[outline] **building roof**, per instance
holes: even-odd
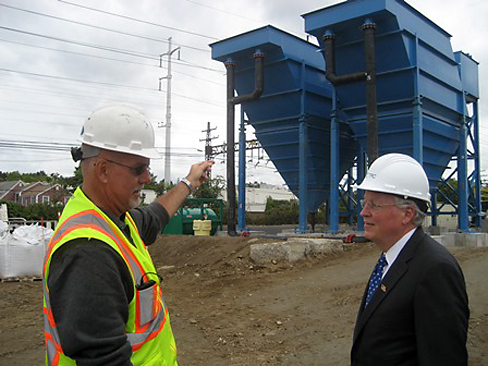
[[[18,181],[6,181],[0,182],[0,199],[4,198],[6,195],[20,183],[26,184],[20,180],[16,180]]]
[[[54,188],[59,187],[56,189],[60,190],[62,185],[51,183],[38,181],[30,185],[22,191],[22,196],[25,197],[36,196],[40,194],[48,191]]]

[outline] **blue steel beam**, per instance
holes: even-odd
[[[365,154],[363,148],[359,146],[358,148],[357,163],[357,184],[360,184],[364,178],[366,173],[366,163]],[[356,207],[357,211],[357,231],[364,231],[364,220],[360,214],[362,208],[359,203],[364,196],[364,190],[357,190],[357,203],[358,203]]]
[[[308,140],[307,133],[307,123],[306,116],[302,116],[299,122],[299,204],[299,232],[305,233],[307,228],[307,221],[308,193],[307,186],[308,182],[307,151]]]
[[[301,82],[301,87],[300,110],[301,116],[299,120],[299,195],[299,232],[305,233],[307,228],[308,189],[308,135],[307,120],[305,112],[305,100],[306,96],[305,85],[305,63],[302,61],[301,70],[302,75]]]
[[[239,186],[238,203],[238,230],[242,232],[242,231],[246,230],[246,220],[245,216],[246,212],[246,142],[245,125],[244,110],[241,105],[241,115],[239,137],[239,177],[238,182]]]
[[[469,229],[468,198],[468,185],[467,162],[467,145],[468,129],[465,111],[460,129],[459,136],[458,167],[458,228],[462,231],[467,232]],[[462,102],[465,110],[466,109],[464,96]]]
[[[476,100],[473,103],[472,130],[473,135],[474,159],[474,170],[475,168],[474,177],[475,202],[476,218],[476,226],[481,228],[481,222],[482,218],[481,214],[482,210],[481,197],[481,183],[480,148],[479,131],[478,108],[478,104]]]

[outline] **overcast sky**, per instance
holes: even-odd
[[[163,58],[163,68],[159,68],[159,55],[168,51],[168,38],[172,36],[173,48],[181,47],[180,61],[174,52],[172,67],[172,180],[184,177],[192,163],[203,159],[204,140],[208,121],[215,127],[213,145],[223,144],[225,135],[225,68],[220,62],[212,61],[209,44],[268,24],[305,38],[303,14],[340,2],[327,0],[232,0],[138,0],[0,0],[0,132],[0,171],[9,171],[58,173],[65,176],[72,175],[75,166],[64,144],[75,144],[84,120],[98,106],[121,102],[137,105],[145,110],[155,126],[159,151],[164,152],[165,129],[157,126],[166,119],[166,81],[162,79],[162,91],[158,91],[159,78],[167,76],[167,58]],[[452,35],[453,50],[470,53],[480,64],[479,74],[481,98],[486,95],[488,75],[486,69],[488,62],[488,29],[485,18],[488,13],[488,2],[484,0],[409,0],[410,4]],[[248,181],[264,181],[282,185],[282,180],[271,164],[263,160],[258,161],[255,156],[248,166]],[[488,110],[482,98],[480,104],[482,168],[488,168]],[[164,160],[154,160],[151,165],[159,180],[164,177]],[[226,176],[222,156],[217,161],[213,174]],[[18,147],[42,143],[47,150]],[[248,140],[255,137],[248,131]],[[107,13],[119,14],[125,17],[118,17]]]

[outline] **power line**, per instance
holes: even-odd
[[[114,29],[104,27],[90,24],[73,20],[52,15],[29,10],[16,7],[5,4],[0,4],[0,6],[15,10],[46,17],[60,21],[66,22],[93,28],[106,31],[124,35],[139,38],[162,43],[167,43],[165,40],[151,37],[143,36],[121,31]]]
[[[114,52],[131,56],[136,57],[154,60],[159,60],[159,57],[153,55],[142,53],[138,53],[127,50],[119,49],[110,47],[100,46],[92,44],[70,40],[62,38],[44,35],[37,33],[27,31],[8,27],[0,26],[0,29],[23,34],[44,38],[77,45],[77,46],[88,47],[102,50],[107,51]]]
[[[154,110],[160,110],[161,106],[159,101],[160,97],[154,94],[140,97],[144,99],[134,98],[134,91],[128,97],[124,95],[113,95],[109,97],[102,93],[96,93],[96,90],[90,90],[89,94],[80,90],[81,95],[70,93],[71,90],[58,87],[57,85],[52,87],[56,89],[48,89],[28,87],[15,86],[7,84],[0,84],[0,89],[5,89],[27,91],[30,93],[45,96],[50,95],[58,97],[67,98],[78,100],[94,100],[98,101],[103,100],[109,102],[118,103],[122,101],[126,103],[132,103],[141,106],[146,106]],[[155,99],[153,103],[148,102],[151,98]]]
[[[112,52],[126,55],[136,57],[152,60],[159,60],[159,56],[157,56],[140,52],[135,52],[128,50],[115,48],[111,47],[101,46],[93,44],[75,41],[67,39],[45,35],[14,28],[0,26],[0,29],[4,30],[28,35],[38,37],[49,39],[76,45],[78,46],[92,48],[100,50]],[[176,64],[180,64],[185,66],[221,73],[223,71],[203,66],[186,61],[181,61],[179,62],[175,61]]]
[[[110,98],[103,94],[96,93],[96,90],[90,89],[90,95],[87,95],[86,91],[79,90],[80,94],[69,93],[74,89],[66,89],[59,86],[48,83],[42,84],[50,88],[49,89],[41,88],[36,88],[31,86],[25,87],[19,85],[13,85],[2,83],[0,85],[0,89],[4,88],[22,91],[27,91],[33,94],[40,94],[44,96],[48,95],[59,96],[65,98],[70,98],[80,100],[98,100],[102,99],[110,101],[118,101],[122,98],[127,101],[130,100],[135,101],[139,104],[143,104],[155,108],[160,108],[159,99],[160,97],[155,94],[143,95],[144,100],[134,98],[134,92],[131,93],[129,97],[125,95],[112,95]],[[154,98],[154,103],[148,103],[148,98]],[[61,80],[60,81],[70,85],[72,83]],[[84,88],[84,85],[76,85]],[[118,92],[124,93],[124,91],[120,91]]]
[[[243,15],[231,12],[221,9],[214,7],[210,5],[205,4],[192,0],[185,0],[187,1],[194,4],[204,7],[221,12],[226,14],[231,15],[238,17],[256,22],[257,22],[256,19],[251,18],[243,16]]]
[[[26,149],[60,151],[70,151],[71,147],[77,146],[73,144],[55,143],[53,142],[49,143],[37,141],[30,141],[8,140],[0,140],[0,147],[5,148],[17,148]]]
[[[72,117],[80,117],[80,115],[70,114],[58,112],[51,112],[45,111],[31,110],[33,109],[28,110],[16,108],[10,108],[0,107],[0,110],[7,111],[21,111],[24,113],[30,113],[43,114],[56,115]]]
[[[29,44],[26,43],[13,41],[0,38],[0,42],[4,42],[23,46],[30,47],[52,51],[67,53],[79,56],[89,57],[99,59],[105,60],[125,63],[144,66],[149,67],[166,69],[166,66],[161,66],[154,64],[149,64],[126,60],[106,57],[79,52],[65,50],[61,49]],[[192,77],[192,78],[204,81],[217,85],[226,86],[221,83],[194,75],[179,71],[173,70],[174,74],[175,73]],[[178,64],[185,66],[195,66],[189,62],[183,61]],[[208,70],[208,69],[198,65],[200,69]],[[219,70],[209,69],[210,71],[217,71]]]
[[[5,102],[9,103],[18,104],[33,106],[40,107],[50,107],[44,103],[36,103],[21,101],[17,100],[7,99],[0,98],[0,102]],[[85,112],[86,110],[85,109],[75,108],[63,106],[53,106],[53,107],[62,109],[66,109],[80,111]],[[1,107],[0,107],[1,110],[3,108]]]
[[[159,68],[159,66],[155,64],[151,64],[141,63],[133,61],[119,59],[101,56],[97,55],[93,55],[85,53],[66,50],[37,45],[28,44],[26,43],[8,40],[0,38],[0,41],[9,43],[14,44],[30,47],[52,51],[67,53],[75,55],[88,57],[106,60],[111,61],[121,62],[150,67]]]
[[[60,2],[70,5],[101,13],[121,18],[137,22],[154,26],[172,30],[184,33],[195,36],[197,36],[213,40],[218,40],[218,38],[213,37],[194,32],[189,31],[178,28],[155,23],[132,17],[102,10],[67,1],[63,0],[57,0]]]
[[[119,87],[132,89],[144,91],[156,92],[157,90],[150,88],[143,87],[130,85],[117,84],[113,83],[99,82],[87,80],[50,75],[21,71],[9,69],[0,68],[0,71],[23,74],[32,76],[48,78],[52,78],[58,80],[65,80],[79,82],[81,83],[94,84],[112,87]],[[204,100],[200,98],[189,97],[189,96],[173,93],[176,96],[186,99],[200,102],[206,104],[221,107],[222,105],[208,100]],[[161,92],[165,91],[158,91]]]
[[[202,65],[192,63],[188,61],[180,60],[180,62],[176,61],[175,62],[175,63],[183,65],[197,68],[210,71],[216,72],[221,74],[225,74],[223,70],[214,69],[209,67],[200,66]]]
[[[44,159],[46,158],[37,160],[35,159],[30,159],[12,160],[10,159],[0,160],[0,162],[17,163],[24,163],[43,162],[48,162],[61,161],[65,161],[72,160],[71,157],[66,157],[66,158],[46,159]]]
[[[4,4],[0,4],[0,6],[6,7],[12,9],[46,17],[60,21],[66,22],[74,24],[88,27],[113,33],[119,34],[136,38],[148,40],[161,43],[167,43],[165,40],[151,37],[134,34],[113,29],[86,23],[64,18],[48,14],[42,13],[20,8],[15,7]],[[204,49],[192,46],[184,45],[180,45],[183,47],[195,50],[206,52],[211,52],[207,49]]]
[[[65,77],[53,75],[42,74],[16,70],[0,68],[0,71],[15,73],[39,77],[51,78],[59,80],[65,80],[78,82],[82,83],[95,84],[114,87],[121,87],[141,90],[150,91],[157,91],[154,89],[137,86],[125,85],[112,83],[100,82],[93,81],[80,79]]]
[[[0,88],[27,90],[30,93],[45,96],[49,95],[64,98],[79,100],[84,100],[88,101],[93,100],[98,101],[102,100],[110,102],[117,103],[123,100],[124,102],[131,103],[141,106],[145,106],[149,107],[153,109],[160,109],[160,104],[156,101],[153,103],[148,103],[148,98],[140,99],[134,98],[132,94],[130,97],[121,96],[117,98],[116,97],[108,97],[102,94],[90,92],[90,96],[84,95],[82,96],[74,94],[67,93],[60,89],[58,94],[55,90],[36,89],[31,87],[27,88],[18,87],[7,85],[0,85]]]
[[[17,149],[33,150],[37,150],[55,152],[66,152],[71,150],[71,148],[79,145],[79,143],[73,143],[71,144],[67,143],[47,142],[28,140],[0,140],[0,148]],[[176,151],[172,151],[172,155],[183,158],[191,158],[200,157],[200,154],[196,153],[189,153]],[[157,147],[156,145],[155,149],[162,149],[162,147]]]

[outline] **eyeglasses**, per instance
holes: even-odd
[[[145,164],[139,165],[141,166],[133,167],[129,166],[116,161],[111,160],[106,158],[103,159],[105,160],[112,163],[126,168],[130,170],[134,176],[139,176],[146,172],[146,171],[150,173],[150,169],[149,165]]]
[[[395,203],[393,204],[378,204],[370,201],[366,201],[363,199],[359,200],[361,207],[365,208],[369,208],[372,210],[378,210],[384,207],[391,206],[397,206],[399,205]]]

